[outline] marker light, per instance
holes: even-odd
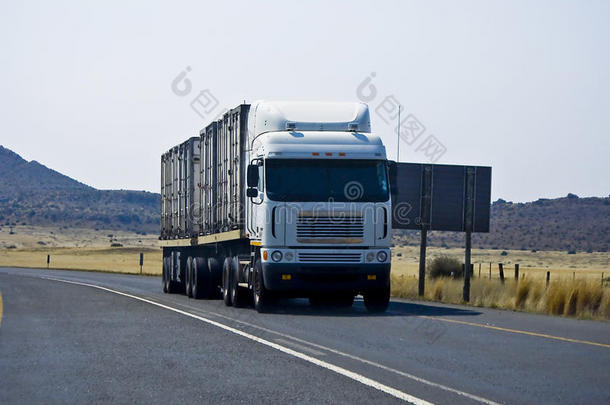
[[[375,254],[372,252],[368,252],[366,255],[366,261],[369,262],[373,261],[375,257]]]
[[[263,259],[266,260],[268,259],[268,253],[267,251],[263,251]]]
[[[387,253],[384,251],[379,251],[377,254],[377,260],[380,262],[385,262],[387,259]]]

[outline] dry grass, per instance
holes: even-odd
[[[544,281],[525,278],[518,281],[508,280],[503,284],[498,280],[481,279],[472,279],[470,304],[477,306],[577,317],[581,318],[610,320],[610,287],[602,287],[601,282],[581,280],[559,280],[550,283],[548,287]],[[463,280],[448,278],[428,279],[424,299],[456,304],[463,304],[462,298]],[[410,299],[419,299],[417,292],[417,279],[403,275],[392,275],[392,296]]]
[[[162,250],[158,248],[121,247],[119,248],[45,248],[0,250],[0,266],[11,267],[46,268],[47,255],[51,255],[50,269],[90,270],[136,274],[140,273],[139,261],[140,253],[144,253],[144,261],[142,273],[149,275],[161,275]]]

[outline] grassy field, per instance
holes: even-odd
[[[144,262],[141,273],[148,275],[161,275],[161,268],[162,252],[160,248],[130,247],[106,248],[76,248],[72,247],[62,248],[33,248],[0,250],[0,267],[22,267],[47,268],[47,255],[51,255],[49,269],[65,269],[99,271],[140,274],[139,260],[140,253],[144,253]]]
[[[602,288],[602,277],[610,279],[610,253],[605,252],[569,254],[555,251],[540,251],[506,250],[504,256],[501,250],[472,249],[472,260],[474,267],[470,304],[479,306],[599,319],[610,319],[610,281]],[[47,255],[51,256],[50,268],[106,271],[139,274],[139,253],[144,253],[143,275],[160,275],[162,254],[156,236],[104,230],[67,229],[20,226],[11,230],[5,226],[0,231],[0,266],[8,266],[46,268]],[[419,252],[418,246],[400,246],[392,249],[392,295],[417,300],[417,283]],[[425,299],[450,303],[462,303],[462,280],[427,278]],[[427,252],[428,260],[444,255],[463,261],[464,251],[460,249],[449,249],[430,247]],[[503,285],[499,279],[498,263],[503,263],[506,281]],[[520,267],[520,281],[514,280],[514,266],[517,262]],[[551,272],[551,283],[547,288],[545,280],[547,270]],[[109,247],[118,243],[121,247]],[[479,263],[482,272],[479,278]],[[492,271],[489,278],[490,262]]]

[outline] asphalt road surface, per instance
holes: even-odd
[[[251,308],[228,308],[219,300],[194,300],[181,295],[162,294],[160,278],[89,272],[0,268],[0,404],[119,402],[156,403],[192,402],[209,403],[404,403],[477,404],[610,403],[610,323],[576,320],[498,310],[393,300],[386,315],[368,315],[359,299],[351,309],[313,309],[306,300],[282,300],[273,314],[259,314]]]

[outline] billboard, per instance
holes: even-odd
[[[424,229],[441,231],[480,232],[489,232],[491,189],[491,167],[390,162],[390,182],[393,212],[392,225],[394,229]]]

